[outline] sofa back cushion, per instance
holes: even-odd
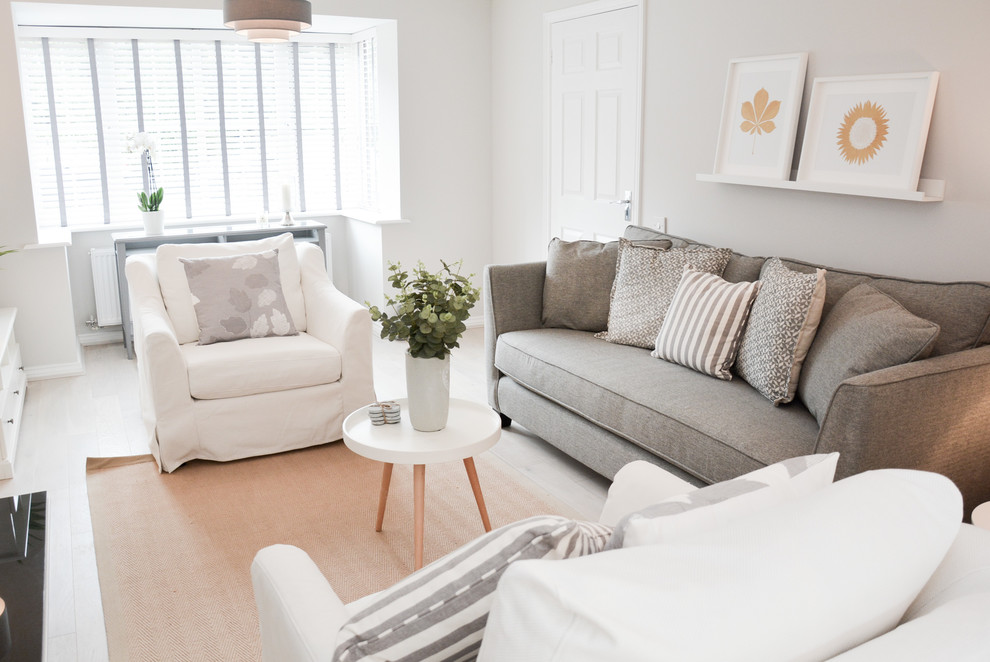
[[[179,258],[198,258],[243,255],[277,249],[280,278],[283,294],[295,327],[299,331],[306,331],[306,315],[301,283],[300,268],[292,234],[285,233],[280,235],[253,241],[218,243],[186,244],[164,244],[158,247],[156,256],[159,284],[165,305],[180,344],[196,342],[200,339],[200,329],[184,265]]]
[[[758,281],[765,259],[764,257],[752,257],[733,252],[732,253],[721,275],[723,279],[732,283]],[[622,236],[632,241],[644,241],[662,239],[669,240],[672,248],[686,248],[690,249],[711,248],[707,245],[673,235],[669,235],[647,227],[628,225]]]
[[[614,549],[644,545],[659,544],[685,536],[728,525],[742,517],[810,494],[831,484],[833,480],[839,453],[795,457],[762,468],[730,480],[721,482],[674,496],[626,515],[615,527],[605,549]]]
[[[823,423],[834,394],[843,381],[859,375],[925,358],[930,355],[940,331],[938,325],[910,313],[894,299],[865,282],[846,293],[825,317],[809,352],[799,381],[798,392],[800,398],[819,423]]]
[[[589,331],[604,331],[607,327],[611,292],[615,277],[619,245],[617,241],[605,243],[587,240],[569,241],[553,238],[549,245],[543,295],[542,322],[545,327],[564,328]],[[641,243],[658,248],[671,248],[671,241],[661,239]]]
[[[939,325],[941,331],[932,349],[932,356],[943,355],[989,343],[990,341],[990,283],[976,282],[930,282],[839,270],[828,268],[826,279],[826,298],[823,314],[827,315],[832,306],[847,292],[862,283],[868,283],[878,290],[890,296],[912,313]],[[790,269],[811,273],[817,266],[794,260],[783,260]]]
[[[932,351],[933,356],[946,354],[990,343],[990,282],[939,282],[890,277],[866,272],[856,272],[785,258],[782,262],[791,269],[812,274],[819,268],[826,269],[826,297],[823,314],[827,314],[833,305],[847,292],[859,284],[867,282],[896,300],[913,314],[938,324],[941,330]],[[755,266],[757,261],[761,265],[764,258],[753,258],[734,253],[721,276],[729,282],[758,279],[760,268]],[[685,246],[706,246],[691,240],[659,232],[649,228],[629,226],[624,236],[629,239],[662,238],[670,239],[674,247]]]

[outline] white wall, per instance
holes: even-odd
[[[990,3],[980,0],[958,0],[934,5],[920,0],[759,0],[743,3],[720,0],[646,0],[646,47],[642,200],[644,223],[668,216],[669,231],[750,254],[791,256],[840,267],[921,278],[990,280],[990,124],[985,120],[990,96],[986,67],[990,59]],[[728,62],[731,58],[809,51],[809,65],[801,127],[805,116],[813,77],[936,70],[942,73],[921,177],[946,180],[946,201],[939,203],[916,203],[696,182],[695,173],[712,172]],[[558,0],[493,0],[493,237],[496,262],[540,259],[544,253],[542,142],[543,130],[541,53],[543,12],[581,3]]]
[[[440,259],[464,259],[467,271],[477,273],[491,260],[491,59],[490,0],[313,0],[313,14],[397,19],[398,38],[401,191],[402,213],[408,224],[383,228],[384,259],[413,263],[421,259],[429,266],[439,266]],[[94,309],[87,250],[103,241],[109,246],[109,232],[77,240],[68,250],[70,267],[46,279],[43,292],[36,274],[43,266],[37,258],[4,261],[0,289],[0,307],[33,297],[69,309],[57,329],[49,329],[43,345],[36,332],[53,321],[25,311],[18,317],[18,336],[25,349],[25,362],[36,366],[61,363],[61,357],[76,350],[76,333],[88,332],[83,323]],[[35,241],[34,216],[9,0],[0,1],[0,84],[7,94],[0,110],[0,147],[4,155],[0,167],[5,213],[0,230],[0,244],[18,245]],[[205,8],[202,0],[62,0],[66,3],[177,8]],[[344,269],[348,255],[335,251],[334,269]],[[326,219],[333,231],[347,226],[338,219]],[[75,301],[75,313],[61,301]],[[207,8],[220,9],[219,0]]]

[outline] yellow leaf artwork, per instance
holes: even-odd
[[[744,121],[740,125],[741,131],[754,136],[753,152],[755,154],[756,136],[775,131],[776,125],[772,120],[776,117],[780,109],[781,100],[769,101],[769,94],[765,88],[761,88],[755,95],[752,102],[747,101],[742,104],[741,113]]]
[[[842,157],[850,164],[860,165],[872,159],[881,148],[886,140],[889,128],[889,121],[885,110],[881,105],[868,101],[858,104],[846,113],[837,134],[837,144]]]

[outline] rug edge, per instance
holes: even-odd
[[[154,456],[151,454],[144,454],[140,455],[101,457],[86,457],[86,474],[106,469],[154,461]]]

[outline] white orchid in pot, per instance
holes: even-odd
[[[409,346],[406,356],[406,373],[409,415],[414,428],[421,431],[435,431],[445,428],[449,405],[449,359],[451,350],[459,346],[458,340],[466,329],[464,322],[480,296],[480,290],[472,285],[470,277],[459,274],[462,261],[451,264],[442,261],[442,268],[434,273],[427,270],[421,261],[411,274],[396,263],[389,263],[389,282],[398,292],[393,296],[385,295],[385,300],[393,315],[369,304],[372,320],[382,322],[382,339],[406,341]]]
[[[163,188],[156,186],[153,159],[157,152],[157,140],[154,135],[146,132],[140,132],[127,137],[127,151],[133,153],[140,153],[142,160],[142,166],[146,169],[148,181],[148,190],[138,192],[139,206],[147,234],[162,234],[164,230],[164,213],[160,208],[164,193]]]

